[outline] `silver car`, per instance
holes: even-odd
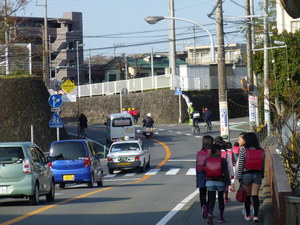
[[[29,203],[32,205],[39,205],[39,196],[44,195],[46,196],[47,201],[53,201],[55,197],[55,188],[54,177],[48,164],[48,161],[41,150],[36,144],[29,142],[9,142],[5,143],[0,143],[0,198],[29,198]]]

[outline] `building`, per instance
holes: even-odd
[[[280,0],[276,0],[276,18],[278,32],[281,33],[285,30],[288,32],[295,32],[295,31],[300,29],[300,18],[294,19],[288,14],[280,2]]]
[[[82,13],[78,12],[65,12],[62,18],[48,18],[48,33],[49,55],[50,78],[62,80],[60,79],[72,78],[77,81],[77,56],[78,54],[79,68],[82,73],[83,63],[83,49],[82,45],[83,41]],[[10,30],[10,45],[13,46],[13,43],[25,43],[31,45],[31,55],[28,59],[30,59],[32,68],[30,68],[33,74],[40,76],[43,74],[42,68],[43,56],[43,42],[44,22],[44,18],[36,17],[15,17],[13,24]],[[14,58],[10,53],[9,55],[10,67],[13,63]],[[27,56],[27,53],[22,52],[23,56]],[[3,64],[3,58],[1,63]]]

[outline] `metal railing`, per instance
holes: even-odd
[[[97,95],[110,95],[117,94],[121,92],[124,87],[130,92],[154,90],[165,88],[173,90],[176,87],[180,87],[184,91],[201,90],[218,89],[218,76],[202,77],[182,77],[174,75],[159,75],[150,77],[131,79],[127,80],[123,80],[111,82],[107,82],[92,84],[80,85],[79,88],[80,97],[92,96]],[[227,88],[232,89],[240,89],[240,77],[232,76],[227,76]],[[69,94],[77,96],[77,87]],[[51,95],[55,91],[49,90]]]
[[[261,143],[265,140],[268,135],[268,126],[267,124],[265,125],[261,125],[261,126],[259,129],[258,127],[256,133],[259,143]]]

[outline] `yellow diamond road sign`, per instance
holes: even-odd
[[[62,89],[68,93],[71,93],[76,87],[76,86],[72,81],[68,79],[68,80],[65,81],[62,85]]]

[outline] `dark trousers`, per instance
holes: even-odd
[[[208,191],[208,210],[209,214],[212,214],[214,207],[216,199],[216,191]],[[225,206],[224,203],[224,191],[218,191],[218,198],[220,214],[223,214]]]
[[[201,188],[199,188],[199,194],[201,207],[201,209],[203,205],[207,205],[207,188],[205,187]]]

